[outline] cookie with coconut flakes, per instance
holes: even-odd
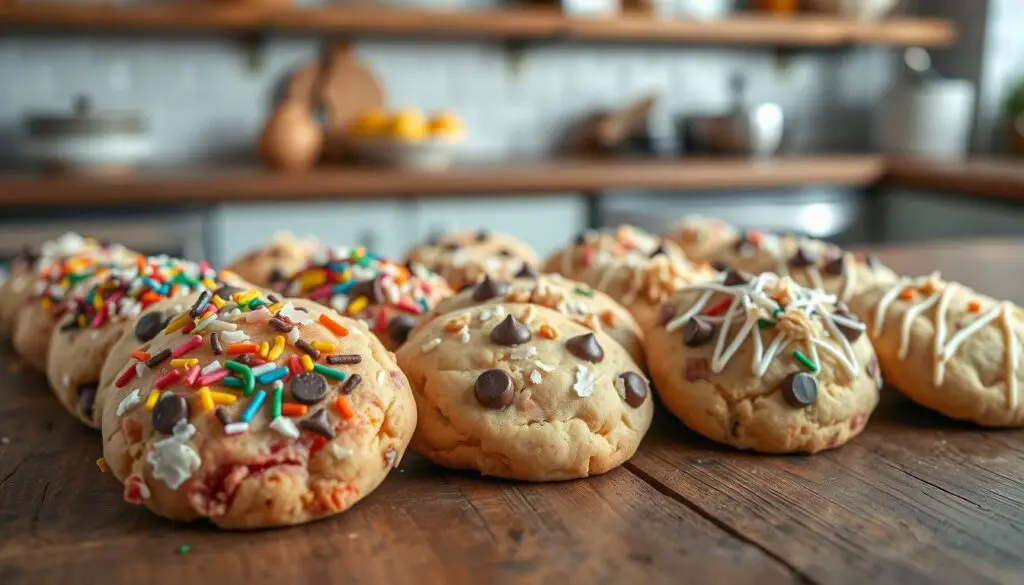
[[[50,338],[47,365],[47,376],[51,387],[64,407],[88,426],[99,428],[100,411],[94,408],[102,367],[111,348],[125,335],[132,337],[137,345],[146,342],[161,331],[168,318],[159,312],[147,312],[145,318],[139,318],[144,310],[166,298],[186,296],[195,292],[205,291],[225,299],[232,294],[253,287],[228,272],[219,273],[204,263],[197,264],[164,256],[148,258],[138,266],[114,268],[87,286],[74,292],[66,301],[69,309]]]
[[[527,244],[511,236],[486,230],[463,230],[434,237],[426,243],[415,247],[407,253],[405,260],[420,264],[440,275],[457,291],[480,280],[486,275],[502,279],[508,279],[538,263],[537,255]]]
[[[874,287],[856,299],[854,307],[863,313],[886,380],[902,393],[921,405],[953,418],[991,427],[1024,427],[1024,405],[1019,394],[1024,378],[1020,364],[1024,356],[1024,315],[1017,305],[978,293],[963,285],[941,279],[938,274],[917,278],[902,278],[892,285]]]
[[[627,308],[642,328],[656,321],[661,303],[685,284],[713,278],[718,274],[708,265],[690,263],[678,247],[636,227],[624,225],[612,230],[586,232],[548,258],[544,266],[545,271],[559,274],[584,283],[606,294]]]
[[[552,309],[532,304],[490,303],[448,313],[415,332],[397,354],[399,364],[410,379],[420,416],[412,448],[437,464],[458,469],[475,469],[485,475],[532,481],[551,481],[585,477],[609,471],[632,457],[651,422],[653,407],[648,382],[627,352],[605,333],[593,330]]]
[[[265,245],[249,252],[237,259],[227,268],[245,281],[270,290],[281,290],[286,283],[289,275],[302,268],[323,246],[313,238],[300,239],[287,232],[279,232]]]
[[[445,280],[438,275],[415,263],[403,265],[375,255],[360,248],[335,248],[319,252],[311,262],[291,276],[284,294],[295,297],[309,298],[333,308],[340,313],[363,320],[389,350],[394,351],[404,342],[419,319],[452,292]]]
[[[651,375],[665,406],[691,429],[711,439],[734,447],[770,453],[816,452],[840,446],[860,433],[877,404],[881,385],[876,358],[862,324],[828,294],[802,287],[787,278],[768,273],[743,280],[731,273],[722,280],[687,286],[668,302],[669,311],[663,324],[644,331]]]
[[[76,238],[72,237],[64,244],[57,247],[62,250],[77,250],[68,254],[49,256],[38,263],[38,269],[31,286],[31,296],[15,318],[12,339],[14,350],[29,364],[44,373],[47,368],[48,346],[52,335],[60,320],[69,310],[66,302],[76,290],[86,287],[94,278],[101,278],[113,268],[133,265],[143,257],[116,244],[104,245],[89,239],[81,239],[81,245],[71,244]]]
[[[442,301],[418,327],[446,313],[486,303],[499,301],[537,304],[560,312],[582,322],[592,329],[603,330],[626,350],[637,363],[643,366],[645,362],[642,345],[642,336],[639,326],[627,310],[608,296],[582,283],[570,280],[556,274],[519,277],[508,282],[488,277],[476,285]]]
[[[681,248],[689,260],[697,262],[712,262],[728,250],[734,243],[740,233],[737,228],[722,220],[693,215],[684,217],[677,221],[663,236],[667,240],[671,241]]]
[[[407,381],[390,354],[362,324],[311,301],[296,298],[275,302],[254,290],[236,294],[222,307],[195,294],[185,298],[186,305],[154,339],[139,345],[116,366],[103,409],[104,460],[114,476],[123,483],[125,498],[169,519],[187,521],[206,518],[221,528],[246,529],[298,524],[343,512],[374,490],[401,459],[416,424],[416,410]]]

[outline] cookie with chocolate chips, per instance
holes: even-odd
[[[509,235],[485,230],[461,230],[434,237],[430,241],[412,248],[406,255],[406,259],[421,264],[445,278],[454,290],[461,291],[465,287],[472,286],[487,276],[501,280],[508,280],[524,270],[537,264],[538,260],[535,252],[525,243]]]
[[[269,290],[281,291],[287,283],[288,276],[309,262],[315,253],[323,248],[322,244],[311,238],[300,239],[287,232],[278,232],[264,245],[248,252],[233,262],[228,268],[244,280]]]
[[[804,288],[786,277],[766,273],[747,278],[723,275],[719,281],[686,286],[666,304],[671,310],[664,322],[645,330],[650,372],[664,405],[691,429],[711,439],[734,447],[770,453],[815,452],[840,446],[860,433],[879,400],[879,378],[868,373],[876,355],[864,332],[865,326],[824,292]]]
[[[400,460],[416,426],[416,409],[408,381],[384,346],[362,323],[309,300],[284,298],[276,302],[254,290],[192,318],[199,295],[165,301],[152,307],[169,315],[169,324],[146,343],[126,334],[112,351],[102,372],[96,408],[102,410],[103,455],[112,475],[123,483],[125,499],[173,520],[188,521],[204,518],[223,528],[248,529],[297,524],[343,512],[374,490]]]
[[[590,327],[600,328],[627,350],[637,363],[645,365],[640,328],[630,313],[607,295],[585,284],[567,279],[557,274],[545,274],[540,276],[522,277],[505,282],[489,279],[440,302],[420,326],[449,312],[491,302],[500,301],[537,304],[560,312],[575,320],[588,323]]]
[[[545,481],[579,478],[606,472],[630,458],[650,425],[653,409],[649,383],[628,353],[602,329],[589,327],[556,310],[539,305],[507,302],[489,302],[449,311],[414,331],[407,343],[396,353],[400,365],[409,377],[419,410],[419,423],[413,439],[413,448],[435,463],[457,469],[474,469],[484,474],[520,480]]]

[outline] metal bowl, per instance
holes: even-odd
[[[781,146],[785,130],[783,109],[778,105],[771,103],[763,103],[733,114],[717,116],[684,116],[678,120],[678,131],[681,138],[683,152],[697,154],[734,155],[766,157],[776,154]]]

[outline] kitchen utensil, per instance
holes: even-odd
[[[651,95],[637,100],[621,108],[600,112],[587,119],[570,136],[567,142],[567,149],[571,154],[584,155],[593,155],[623,152],[627,141],[636,146],[645,133],[649,116],[658,96]]]
[[[264,164],[275,170],[294,172],[306,171],[313,167],[321,154],[324,140],[323,130],[314,117],[309,102],[288,98],[280,103],[268,119],[259,137],[259,151]]]
[[[911,79],[918,82],[922,80],[940,78],[941,76],[933,66],[931,56],[929,52],[923,48],[919,47],[908,47],[903,54],[903,61]]]
[[[697,154],[720,154],[758,156],[772,156],[779,150],[784,136],[784,112],[778,104],[764,103],[748,106],[744,105],[745,78],[735,74],[731,79],[732,103],[729,113],[722,115],[700,116],[683,116],[678,123],[683,152]]]
[[[352,46],[347,43],[339,43],[332,46],[323,68],[323,73],[319,85],[319,101],[324,106],[326,121],[325,129],[326,139],[324,149],[326,157],[332,160],[345,160],[351,153],[351,148],[348,144],[347,135],[348,129],[354,119],[366,111],[385,108],[387,102],[385,93],[375,75],[367,68],[362,66],[357,60]]]
[[[887,154],[903,156],[917,156],[937,158],[960,158],[967,154],[974,110],[975,86],[967,79],[926,79],[916,84],[900,83],[886,96],[876,131],[882,151]]]
[[[99,112],[94,109],[88,96],[80,96],[75,100],[72,114],[45,113],[28,115],[26,119],[28,139],[24,149],[24,157],[50,171],[92,174],[105,174],[127,172],[148,157],[151,151],[150,140],[144,119],[140,113],[131,111],[117,111]]]
[[[810,0],[810,5],[814,10],[862,20],[878,20],[886,17],[895,10],[901,0]]]

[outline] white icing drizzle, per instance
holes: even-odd
[[[666,328],[670,332],[680,329],[691,318],[703,312],[715,293],[731,296],[732,300],[724,315],[701,317],[717,326],[717,338],[710,368],[715,373],[721,372],[742,346],[748,337],[752,337],[753,353],[751,372],[759,377],[763,376],[773,361],[791,344],[798,341],[780,329],[765,348],[759,324],[761,319],[774,320],[773,312],[780,306],[764,291],[787,287],[791,300],[785,308],[785,313],[800,312],[809,320],[822,322],[828,338],[815,335],[802,342],[810,360],[820,369],[819,348],[832,356],[851,378],[859,377],[859,366],[852,346],[839,329],[839,325],[864,331],[864,324],[839,316],[834,316],[824,306],[836,303],[836,297],[819,290],[808,289],[795,284],[788,278],[765,272],[748,283],[728,286],[718,282],[696,284],[683,288],[681,292],[703,291],[696,302],[684,312],[667,323]],[[730,343],[728,336],[738,318],[744,320]]]
[[[904,361],[909,353],[911,329],[914,321],[929,309],[935,307],[933,316],[935,332],[932,348],[933,360],[933,382],[937,387],[943,384],[946,364],[970,337],[998,319],[1002,325],[1004,336],[1004,383],[1006,387],[1006,404],[1009,409],[1015,410],[1019,402],[1019,393],[1016,373],[1019,366],[1019,342],[1015,330],[1014,306],[1008,302],[1001,302],[958,331],[947,340],[949,329],[947,318],[950,305],[957,289],[956,283],[946,283],[942,290],[936,290],[918,302],[909,305],[904,311],[900,325],[898,360]],[[935,273],[929,276],[917,279],[901,278],[896,285],[885,293],[880,300],[875,313],[874,336],[882,335],[885,325],[885,317],[889,309],[905,290],[911,288],[919,291],[922,286],[930,282],[938,282],[939,274]]]
[[[857,271],[854,265],[855,258],[851,253],[846,253],[844,258],[843,269],[844,283],[838,296],[844,302],[848,302],[854,291],[856,285]]]

